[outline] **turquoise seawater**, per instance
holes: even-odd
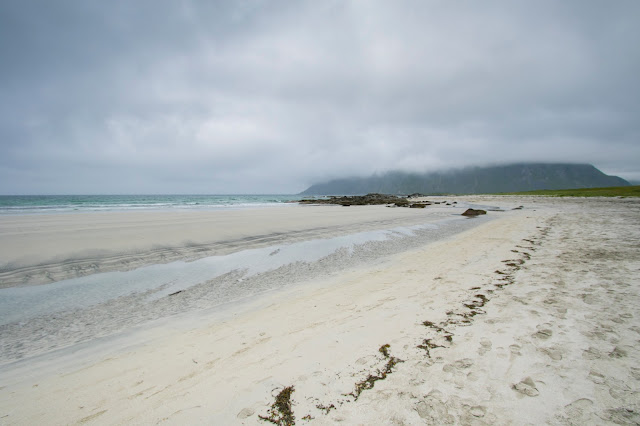
[[[300,195],[42,195],[22,195],[20,196],[0,196],[0,214],[34,214],[103,211],[167,210],[196,210],[240,208],[280,205],[295,200],[300,199]]]

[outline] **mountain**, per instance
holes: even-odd
[[[427,194],[469,194],[511,192],[545,189],[565,189],[618,186],[629,186],[629,182],[619,177],[606,175],[591,164],[570,164],[524,163],[489,167],[472,167],[442,172],[414,173],[395,171],[363,178],[358,177],[337,179],[324,183],[315,184],[304,191],[300,195],[355,195],[371,193],[398,194],[422,193]]]

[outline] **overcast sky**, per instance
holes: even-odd
[[[377,173],[391,170],[432,171],[452,167],[530,161],[589,162],[605,172],[640,181],[640,0],[567,1],[375,1],[319,1],[1,0],[0,13],[0,194],[145,193],[292,193],[329,178]]]

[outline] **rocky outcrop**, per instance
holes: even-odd
[[[461,214],[464,216],[475,217],[473,216],[485,215],[487,212],[484,210],[476,209],[472,209],[470,208]]]
[[[363,196],[332,196],[327,198],[315,199],[305,199],[298,201],[301,204],[326,204],[347,206],[362,205],[391,205],[397,207],[402,207],[423,208],[431,203],[425,202],[412,202],[408,198],[390,195],[375,193],[371,193]]]

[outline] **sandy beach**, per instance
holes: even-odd
[[[4,291],[22,292],[54,285],[49,283],[129,273],[178,261],[190,266],[211,257],[233,259],[248,251],[275,261],[292,249],[308,250],[312,241],[361,241],[352,249],[339,248],[321,257],[285,262],[276,269],[230,270],[214,280],[184,288],[177,283],[103,301],[92,305],[1,324],[0,424],[267,424],[265,419],[293,418],[296,424],[640,424],[640,201],[632,199],[570,199],[469,196],[445,199],[458,205],[435,205],[423,210],[380,207],[291,206],[230,212],[106,213],[0,217],[0,283]],[[476,220],[458,218],[466,204],[501,207]],[[223,286],[231,288],[219,302],[206,296]],[[259,288],[259,292],[234,293],[236,288]]]
[[[406,209],[384,209],[377,206],[362,206],[356,209],[348,209],[337,206],[301,206],[293,205],[271,208],[205,212],[200,211],[170,212],[163,211],[90,213],[5,216],[0,218],[0,288],[47,283],[102,272],[134,269],[141,266],[180,260],[192,260],[209,256],[221,255],[248,248],[254,248],[394,227],[416,225],[450,216],[453,209],[437,206],[431,209],[428,217]]]

